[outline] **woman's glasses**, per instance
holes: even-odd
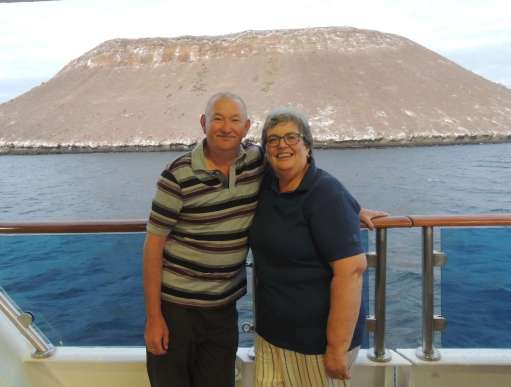
[[[300,140],[303,136],[302,134],[294,132],[289,132],[291,133],[287,133],[282,136],[274,135],[267,137],[266,141],[268,146],[271,147],[277,147],[280,145],[280,141],[283,139],[286,144],[290,146],[292,146],[298,144]]]

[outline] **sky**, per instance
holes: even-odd
[[[452,60],[483,77],[511,88],[511,0],[505,0],[258,0],[173,0],[101,0],[70,0],[37,2],[5,3],[0,0],[0,104],[48,80],[69,62],[105,41],[116,38],[175,37],[185,35],[220,35],[250,30],[280,29],[337,26],[347,26],[397,34],[410,39]]]

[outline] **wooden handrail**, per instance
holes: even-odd
[[[70,233],[104,233],[127,232],[144,232],[146,228],[146,221],[137,219],[135,220],[109,220],[87,221],[66,221],[44,222],[22,222],[0,223],[0,234],[47,234]]]
[[[413,223],[413,227],[452,227],[456,226],[461,227],[484,226],[502,226],[511,225],[511,213],[509,214],[492,214],[470,215],[413,215],[409,217]]]
[[[407,228],[413,226],[412,222],[409,217],[403,216],[387,216],[383,217],[376,218],[372,220],[373,223],[376,228]],[[361,223],[361,227],[365,227],[365,225]]]
[[[38,234],[93,233],[139,232],[144,232],[146,228],[146,220],[138,219],[131,220],[106,220],[84,221],[19,222],[0,222],[0,234]],[[511,213],[509,214],[454,215],[421,215],[399,216],[389,216],[372,219],[376,228],[401,228],[424,227],[461,227],[484,226],[511,226]]]

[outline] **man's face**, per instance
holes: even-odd
[[[215,102],[208,116],[203,115],[201,118],[201,124],[207,139],[207,145],[210,150],[228,152],[237,151],[243,138],[247,133],[250,126],[250,122],[247,118],[242,108],[238,102],[229,98],[222,98]]]

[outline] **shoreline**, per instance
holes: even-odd
[[[438,137],[418,138],[403,140],[399,140],[391,139],[339,141],[315,141],[314,146],[315,149],[353,149],[406,147],[461,145],[498,144],[511,142],[511,134],[507,135],[482,135]],[[75,145],[63,146],[40,146],[20,147],[12,145],[0,145],[0,155],[35,155],[58,154],[104,153],[143,152],[164,152],[187,151],[193,149],[196,143],[190,145],[180,144],[156,145],[130,145],[112,146],[108,145],[92,146],[79,146]]]

